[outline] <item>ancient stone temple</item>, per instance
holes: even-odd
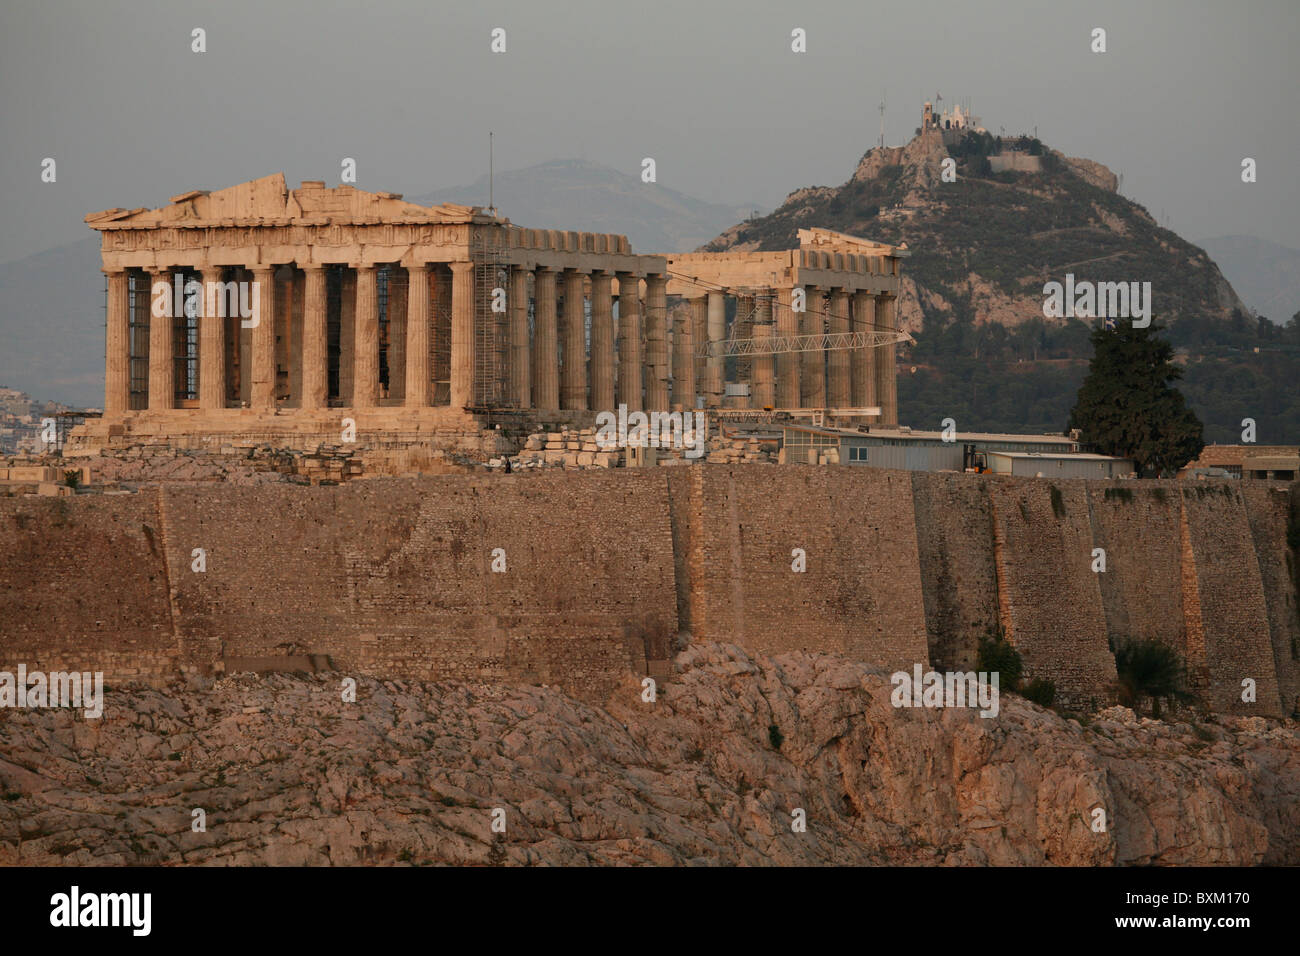
[[[584,420],[620,404],[646,411],[697,407],[858,408],[869,421],[896,422],[893,350],[900,259],[906,251],[817,229],[800,231],[800,248],[781,252],[674,255],[634,255],[625,236],[522,228],[474,206],[409,204],[398,195],[308,181],[293,190],[280,173],[219,191],[184,192],[161,209],[110,209],[85,218],[102,236],[102,267],[107,276],[106,388],[103,420],[85,425],[90,432],[179,441],[197,436],[285,441],[337,432],[342,410],[361,428],[403,441],[480,428],[499,415],[521,415],[535,421]],[[729,356],[731,372],[746,388],[727,388]]]

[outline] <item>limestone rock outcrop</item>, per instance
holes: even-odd
[[[1294,723],[1225,717],[1197,727],[1143,720],[1115,707],[1086,727],[1004,693],[995,719],[967,709],[898,709],[891,706],[889,676],[834,656],[794,654],[764,659],[730,645],[700,645],[678,654],[673,677],[649,704],[632,678],[603,708],[588,707],[545,687],[360,681],[356,703],[341,703],[340,675],[229,677],[213,685],[109,691],[102,720],[83,720],[68,711],[7,710],[0,721],[0,864],[686,864],[1279,864],[1300,862],[1300,736]],[[791,829],[796,809],[806,814],[807,832]],[[196,808],[204,810],[206,831],[191,828]],[[1093,832],[1097,808],[1105,811],[1106,831]]]
[[[1113,193],[1118,192],[1118,176],[1103,164],[1086,158],[1070,157],[1057,153],[1068,168],[1086,182],[1098,188]]]

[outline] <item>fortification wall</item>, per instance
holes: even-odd
[[[697,499],[694,517],[699,521],[692,587],[693,635],[702,641],[730,640],[769,654],[803,649],[838,653],[889,668],[910,668],[916,662],[929,665],[915,522],[913,518],[911,476],[903,472],[848,468],[742,466],[693,468]],[[807,570],[794,571],[795,549],[803,550]]]
[[[1001,576],[1003,626],[1009,640],[1022,654],[1026,679],[1045,678],[1055,682],[1057,701],[1070,708],[1092,708],[1112,699],[1116,676],[1114,659],[1109,649],[1099,575],[1092,570],[1092,534],[1086,486],[1080,481],[1064,481],[1054,484],[1032,479],[1005,479],[989,483]]]
[[[1023,654],[1028,676],[1050,678],[1065,706],[1082,707],[1111,700],[1116,675],[1107,637],[1154,637],[1175,644],[1188,662],[1197,692],[1214,709],[1265,715],[1289,713],[1300,691],[1294,553],[1286,535],[1291,493],[1259,484],[1057,482],[889,471],[847,467],[703,466],[687,468],[377,480],[334,487],[170,485],[132,495],[0,499],[0,669],[100,669],[111,682],[237,667],[251,660],[297,666],[326,658],[339,670],[385,677],[526,681],[551,684],[599,701],[629,672],[664,676],[677,630],[774,653],[803,649],[838,653],[889,669],[972,669],[980,637],[1002,628]],[[1241,678],[1256,679],[1258,704],[1240,702]],[[1106,573],[1092,571],[1094,547],[1106,549]],[[496,548],[504,550],[505,572],[491,570]],[[195,549],[203,549],[206,571],[193,571]],[[792,569],[801,548],[806,570]]]
[[[1190,640],[1187,661],[1191,685],[1214,711],[1244,714],[1277,713],[1281,705],[1263,583],[1242,490],[1235,484],[1212,484],[1197,482],[1182,489],[1183,506],[1196,579],[1204,648],[1197,648],[1197,639]],[[1255,679],[1258,702],[1250,705],[1241,701],[1243,678]]]
[[[174,636],[155,493],[129,495],[64,498],[17,497],[0,499],[0,671],[14,672],[21,662],[30,670],[103,670],[122,680],[158,680],[177,671],[179,652]]]
[[[1288,529],[1300,524],[1300,483],[1288,487],[1251,483],[1242,489],[1263,588],[1276,676],[1283,713],[1300,712],[1300,612],[1297,607],[1297,580],[1296,556],[1288,544]]]
[[[999,616],[992,507],[988,487],[992,479],[980,476],[916,472],[912,474],[914,508],[918,553],[930,657],[934,667],[943,670],[975,670],[980,638],[993,636],[999,625]]]
[[[652,471],[574,482],[561,475],[519,475],[495,481],[453,475],[432,481],[397,480],[310,489],[274,486],[250,494],[241,488],[173,487],[164,492],[171,569],[187,645],[204,645],[208,657],[326,654],[339,669],[431,679],[518,679],[558,685],[586,696],[597,696],[627,669],[644,672],[648,657],[664,658],[677,621],[673,559],[665,479]],[[198,546],[207,552],[207,572],[193,573],[190,554]]]
[[[1107,633],[1116,640],[1157,639],[1175,648],[1185,659],[1187,650],[1183,611],[1180,527],[1181,490],[1177,482],[1116,483],[1103,481],[1086,481],[1094,548],[1105,549],[1106,571],[1097,575]]]

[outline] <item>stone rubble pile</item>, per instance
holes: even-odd
[[[512,461],[512,466],[520,468],[532,468],[554,466],[569,468],[612,468],[623,464],[623,449],[602,449],[596,439],[597,430],[593,427],[574,429],[563,427],[560,431],[536,432],[529,435],[519,453]]]
[[[706,439],[702,455],[694,455],[695,446],[634,449],[623,447],[601,448],[595,427],[561,427],[557,430],[532,432],[514,456],[501,453],[511,446],[504,433],[485,430],[479,445],[493,450],[466,447],[445,448],[331,443],[321,442],[294,449],[254,440],[233,442],[207,448],[178,448],[163,442],[141,442],[119,445],[106,455],[69,459],[77,464],[90,463],[97,491],[150,483],[220,481],[237,485],[282,481],[304,484],[337,484],[357,478],[469,471],[485,467],[503,471],[508,460],[512,470],[548,468],[603,469],[636,465],[678,466],[703,462],[726,464],[777,461],[779,440],[731,437],[715,434]]]
[[[510,458],[512,469],[530,469],[552,467],[575,469],[625,467],[635,464],[638,452],[644,464],[663,466],[687,465],[703,461],[725,464],[757,462],[774,463],[777,459],[777,441],[761,441],[757,438],[731,438],[715,435],[706,439],[703,454],[693,457],[694,447],[678,448],[673,447],[634,449],[622,447],[603,449],[597,439],[597,429],[593,427],[581,428],[562,427],[557,431],[537,431],[528,436],[518,454]],[[504,468],[506,457],[496,457],[488,462],[490,468]]]

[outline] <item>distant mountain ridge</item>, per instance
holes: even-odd
[[[84,239],[13,262],[0,264],[0,385],[16,388],[42,400],[55,400],[79,406],[101,407],[104,396],[105,302],[105,276],[100,270],[100,236],[90,234]]]
[[[1257,237],[1234,235],[1201,240],[1198,244],[1211,255],[1249,308],[1257,314],[1283,325],[1300,310],[1300,251]]]
[[[752,211],[750,207],[712,203],[699,200],[655,183],[643,183],[639,176],[621,172],[603,164],[577,159],[563,159],[496,174],[493,194],[498,213],[519,225],[531,228],[579,230],[627,235],[635,253],[685,252],[698,246]],[[430,192],[407,199],[427,206],[447,202],[487,206],[489,192],[487,176],[472,184]]]

